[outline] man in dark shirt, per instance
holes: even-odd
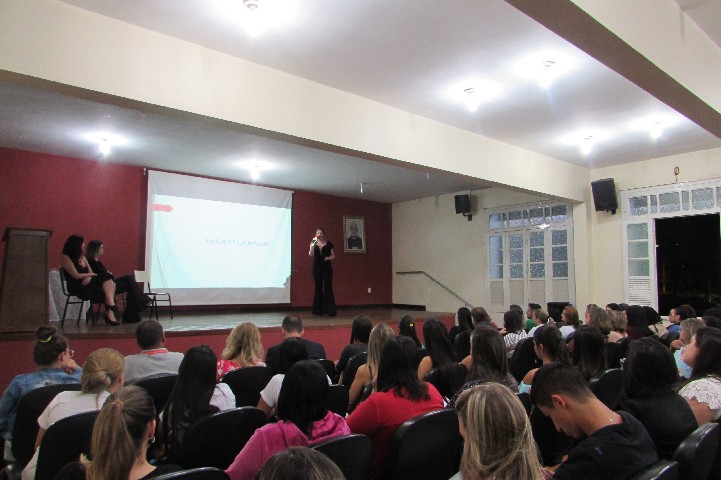
[[[356,223],[351,223],[349,228],[351,233],[347,240],[347,249],[356,249],[363,250],[363,240],[358,234],[358,228]]]
[[[292,337],[299,337],[302,343],[305,345],[308,359],[326,359],[326,353],[322,344],[301,338],[304,332],[301,319],[299,317],[290,315],[285,317],[282,323],[282,331],[285,339]],[[267,348],[266,365],[272,369],[274,373],[280,373],[280,344]]]
[[[544,414],[550,417],[558,430],[580,441],[570,451],[567,459],[553,473],[553,479],[608,479],[623,480],[631,477],[640,470],[657,462],[658,458],[654,444],[644,427],[629,413],[612,411],[595,397],[580,374],[575,368],[558,363],[541,366],[534,377],[531,393],[534,402]]]

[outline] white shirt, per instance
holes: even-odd
[[[716,421],[721,417],[721,379],[714,377],[704,377],[686,384],[679,392],[681,396],[687,399],[695,398],[698,402],[708,405],[713,412],[713,420]]]

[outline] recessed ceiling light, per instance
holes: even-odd
[[[111,146],[108,139],[106,138],[102,138],[104,139],[101,139],[98,146],[100,154],[104,157],[108,155],[110,151],[111,147]]]
[[[585,156],[589,155],[593,149],[593,137],[591,136],[587,136],[582,140],[580,148],[581,153]]]
[[[663,132],[663,121],[659,121],[654,123],[649,131],[650,137],[655,140],[659,139],[662,136]]]
[[[497,84],[488,81],[472,80],[454,86],[449,89],[448,94],[452,99],[465,105],[468,110],[472,112],[477,110],[480,105],[486,103],[500,95],[501,89]]]
[[[228,18],[239,23],[242,27],[251,37],[255,37],[268,30],[278,28],[287,23],[295,14],[296,7],[293,1],[285,0],[215,0],[219,10]]]
[[[516,62],[515,67],[516,74],[523,77],[537,81],[542,88],[549,88],[555,80],[569,73],[575,69],[578,62],[574,60],[573,56],[563,51],[551,51],[550,49],[545,51],[539,51],[526,56]]]

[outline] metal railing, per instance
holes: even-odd
[[[454,292],[435,278],[424,271],[406,271],[404,272],[396,272],[396,274],[401,275],[421,275],[425,276],[450,294],[462,302],[467,308],[472,308],[472,304],[467,301]]]

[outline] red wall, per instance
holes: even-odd
[[[59,265],[62,247],[66,238],[73,233],[83,234],[86,240],[101,239],[105,245],[104,263],[116,274],[126,274],[144,265],[147,184],[142,167],[129,166],[0,148],[0,233],[8,227],[51,229],[49,268]],[[391,223],[391,205],[296,191],[293,198],[293,236],[291,294],[291,306],[303,307],[312,305],[313,284],[308,246],[317,226],[323,226],[330,241],[336,245],[336,259],[334,263],[334,291],[337,305],[391,304],[392,300]],[[343,215],[365,216],[367,254],[343,254]],[[0,243],[0,255],[4,255],[4,243]]]

